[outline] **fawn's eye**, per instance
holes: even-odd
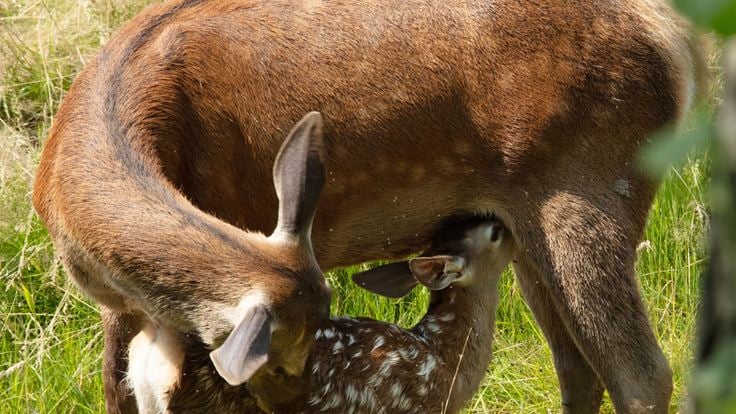
[[[490,237],[490,241],[492,242],[498,242],[503,232],[503,228],[500,226],[496,225],[492,225],[491,228]]]

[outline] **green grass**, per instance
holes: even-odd
[[[64,0],[0,0],[0,323],[0,413],[102,412],[101,358],[102,344],[100,321],[96,307],[68,282],[51,247],[49,237],[30,208],[30,185],[42,142],[59,102],[75,74],[108,37],[112,30],[142,7],[142,1],[95,2]],[[637,268],[653,326],[675,373],[674,413],[682,403],[688,383],[688,372],[691,364],[699,280],[704,261],[705,195],[709,172],[707,157],[700,155],[669,175],[659,193],[650,216]],[[494,359],[482,388],[468,408],[469,413],[495,412],[500,413],[557,412],[560,408],[558,385],[548,348],[521,296],[510,271],[502,278]],[[385,300],[350,286],[347,271],[334,272],[328,276],[335,290],[333,312],[337,314],[362,315],[392,321],[408,327],[420,317],[427,304],[426,292],[418,292],[403,300]],[[608,401],[603,412],[613,412]]]

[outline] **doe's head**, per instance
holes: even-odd
[[[325,170],[323,162],[322,117],[318,112],[311,112],[295,125],[284,142],[275,160],[273,171],[274,184],[279,201],[278,224],[270,237],[264,237],[260,244],[268,255],[264,278],[266,285],[261,287],[258,292],[245,296],[237,307],[235,327],[220,346],[211,352],[210,356],[218,373],[231,385],[246,383],[256,388],[274,388],[258,386],[275,381],[289,383],[289,389],[271,389],[264,395],[254,392],[262,405],[288,400],[299,394],[292,379],[285,382],[285,378],[298,379],[302,377],[307,358],[313,346],[315,330],[329,317],[330,290],[316,261],[311,242],[311,228],[319,196],[325,181]]]
[[[354,282],[365,289],[384,296],[398,298],[406,295],[419,283],[433,290],[441,290],[451,285],[465,287],[481,283],[490,283],[499,276],[513,256],[515,249],[513,237],[498,219],[493,216],[452,219],[442,225],[435,235],[430,248],[419,256],[410,260],[397,262],[378,267],[353,275]]]

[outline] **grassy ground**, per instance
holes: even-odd
[[[77,70],[119,24],[143,6],[141,1],[103,0],[0,0],[0,324],[0,413],[103,412],[100,368],[102,342],[99,316],[94,305],[69,284],[54,254],[48,237],[29,206],[30,185],[42,142],[53,114]],[[670,173],[653,206],[638,264],[641,283],[653,325],[675,373],[674,413],[682,403],[688,379],[687,370],[691,363],[699,276],[704,262],[703,233],[705,217],[704,192],[709,173],[709,164],[702,155]],[[560,406],[558,386],[550,355],[542,337],[521,297],[510,272],[502,278],[494,361],[479,393],[469,406],[468,413],[558,412]],[[349,285],[345,270],[328,275],[335,290],[334,314],[364,315],[411,325],[422,313],[428,299],[423,291],[401,301],[379,299]],[[613,412],[607,401],[604,412]]]

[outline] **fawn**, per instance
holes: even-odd
[[[455,413],[473,396],[483,378],[490,360],[497,294],[497,280],[514,254],[515,246],[512,236],[495,217],[474,217],[448,220],[437,232],[430,248],[419,257],[382,266],[354,275],[354,281],[368,290],[390,297],[403,297],[419,283],[431,289],[430,305],[424,317],[410,330],[387,323],[364,318],[333,318],[317,330],[314,350],[307,365],[309,394],[286,405],[257,404],[267,412],[286,413]],[[246,386],[230,387],[215,373],[205,354],[185,360],[182,379],[171,391],[171,402],[168,408],[173,412],[255,413],[260,411]]]

